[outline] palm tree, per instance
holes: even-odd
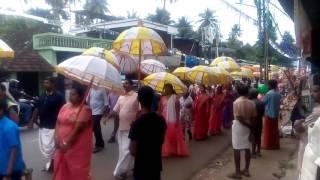
[[[45,1],[52,9],[51,8],[52,15],[55,20],[59,20],[59,22],[61,18],[66,19],[68,18],[68,13],[64,10],[68,4],[69,4],[73,3],[80,0],[45,0]],[[33,2],[37,2],[37,0],[23,0],[26,2],[24,3]]]
[[[167,9],[166,8],[166,4],[167,0],[161,0],[163,3],[163,10]],[[173,3],[179,1],[177,0],[170,0],[170,3]]]
[[[139,17],[139,16],[136,11],[130,11],[132,12],[128,11],[127,12],[127,19],[138,19]]]
[[[201,22],[201,23],[200,27],[211,27],[217,29],[218,27],[218,21],[216,16],[214,15],[215,13],[214,11],[207,8],[204,12],[199,14],[200,18],[199,22]]]
[[[84,9],[94,14],[104,15],[105,14],[109,12],[107,0],[86,0],[86,2],[84,6]]]
[[[179,18],[178,23],[177,22],[176,26],[178,29],[179,34],[178,35],[183,38],[191,38],[195,35],[192,27],[191,22],[189,22],[188,18],[183,16],[184,17]]]
[[[162,24],[167,25],[171,24],[174,22],[171,20],[170,13],[166,10],[162,10],[164,9],[157,8],[155,14],[149,14],[147,18],[147,20],[148,20]]]

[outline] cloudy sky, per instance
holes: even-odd
[[[198,15],[207,8],[214,10],[218,18],[223,37],[225,39],[227,38],[232,26],[240,23],[240,27],[242,31],[241,41],[252,44],[257,40],[257,27],[254,22],[254,21],[242,15],[226,4],[225,1],[232,5],[251,17],[257,20],[256,13],[256,9],[252,7],[253,3],[253,0],[242,0],[244,5],[239,4],[240,0],[179,0],[175,3],[167,3],[167,9],[171,14],[172,19],[176,21],[182,16],[186,16],[192,22],[195,30],[199,24],[199,19]],[[162,0],[108,0],[110,14],[118,16],[127,16],[127,12],[137,12],[140,17],[144,18],[149,14],[155,12],[156,8],[162,7]],[[0,8],[9,8],[16,9],[16,11],[22,11],[32,7],[37,7],[48,8],[48,7],[43,0],[30,0],[31,3],[25,4],[23,0],[10,0],[10,4],[7,0],[0,0],[1,6]],[[290,18],[289,18],[271,4],[270,6],[270,10],[278,24],[281,33],[288,31],[294,36],[294,25]],[[282,9],[277,0],[271,0],[272,4]],[[81,8],[82,4],[83,3],[79,2],[73,7],[76,9]],[[281,37],[279,33],[277,37]]]

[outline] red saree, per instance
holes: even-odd
[[[208,133],[209,115],[210,115],[209,112],[210,107],[209,104],[209,96],[205,94],[200,94],[195,98],[193,110],[194,118],[194,126],[193,135],[195,140],[203,140],[207,138],[208,137]]]
[[[212,102],[210,106],[210,110],[209,127],[209,134],[212,135],[220,134],[221,133],[221,129],[223,117],[224,101],[224,95],[222,94],[218,94],[220,95],[216,95],[212,100]]]

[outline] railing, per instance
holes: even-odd
[[[48,49],[52,47],[73,48],[83,49],[87,49],[93,47],[100,47],[102,48],[111,49],[112,44],[111,40],[102,39],[92,38],[77,36],[66,35],[54,33],[44,33],[42,34],[38,34],[33,36],[33,47],[35,50],[44,49]]]

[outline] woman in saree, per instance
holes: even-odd
[[[82,103],[84,98],[85,92],[83,88],[78,87],[71,89],[69,99],[70,103],[63,106],[60,111],[58,116],[57,123],[55,131],[55,141],[57,150],[56,150],[54,162],[54,180],[64,180],[68,179],[87,180],[91,180],[90,174],[91,156],[93,148],[92,131],[92,126],[91,111],[88,106]]]
[[[232,124],[233,119],[233,103],[236,98],[235,95],[237,93],[233,93],[232,86],[231,84],[230,84],[226,86],[224,94],[224,101],[223,118],[223,128],[228,129],[230,129]]]
[[[194,103],[193,111],[194,119],[194,128],[193,135],[195,140],[199,141],[207,139],[208,135],[209,116],[210,114],[210,97],[207,95],[206,90],[204,85],[199,85],[199,93],[196,97]]]
[[[178,96],[175,93],[172,85],[170,84],[165,84],[164,89],[164,94],[161,98],[160,100],[159,111],[161,115],[165,118],[167,125],[167,129],[166,131],[164,143],[162,147],[162,156],[165,157],[184,157],[189,155],[189,151],[187,147],[185,140],[184,142],[184,137],[182,127],[179,116],[180,112],[180,105]]]
[[[224,97],[223,90],[222,86],[218,86],[214,97],[211,105],[210,115],[209,124],[209,134],[212,135],[216,135],[221,134],[221,129],[223,118],[224,101]]]

